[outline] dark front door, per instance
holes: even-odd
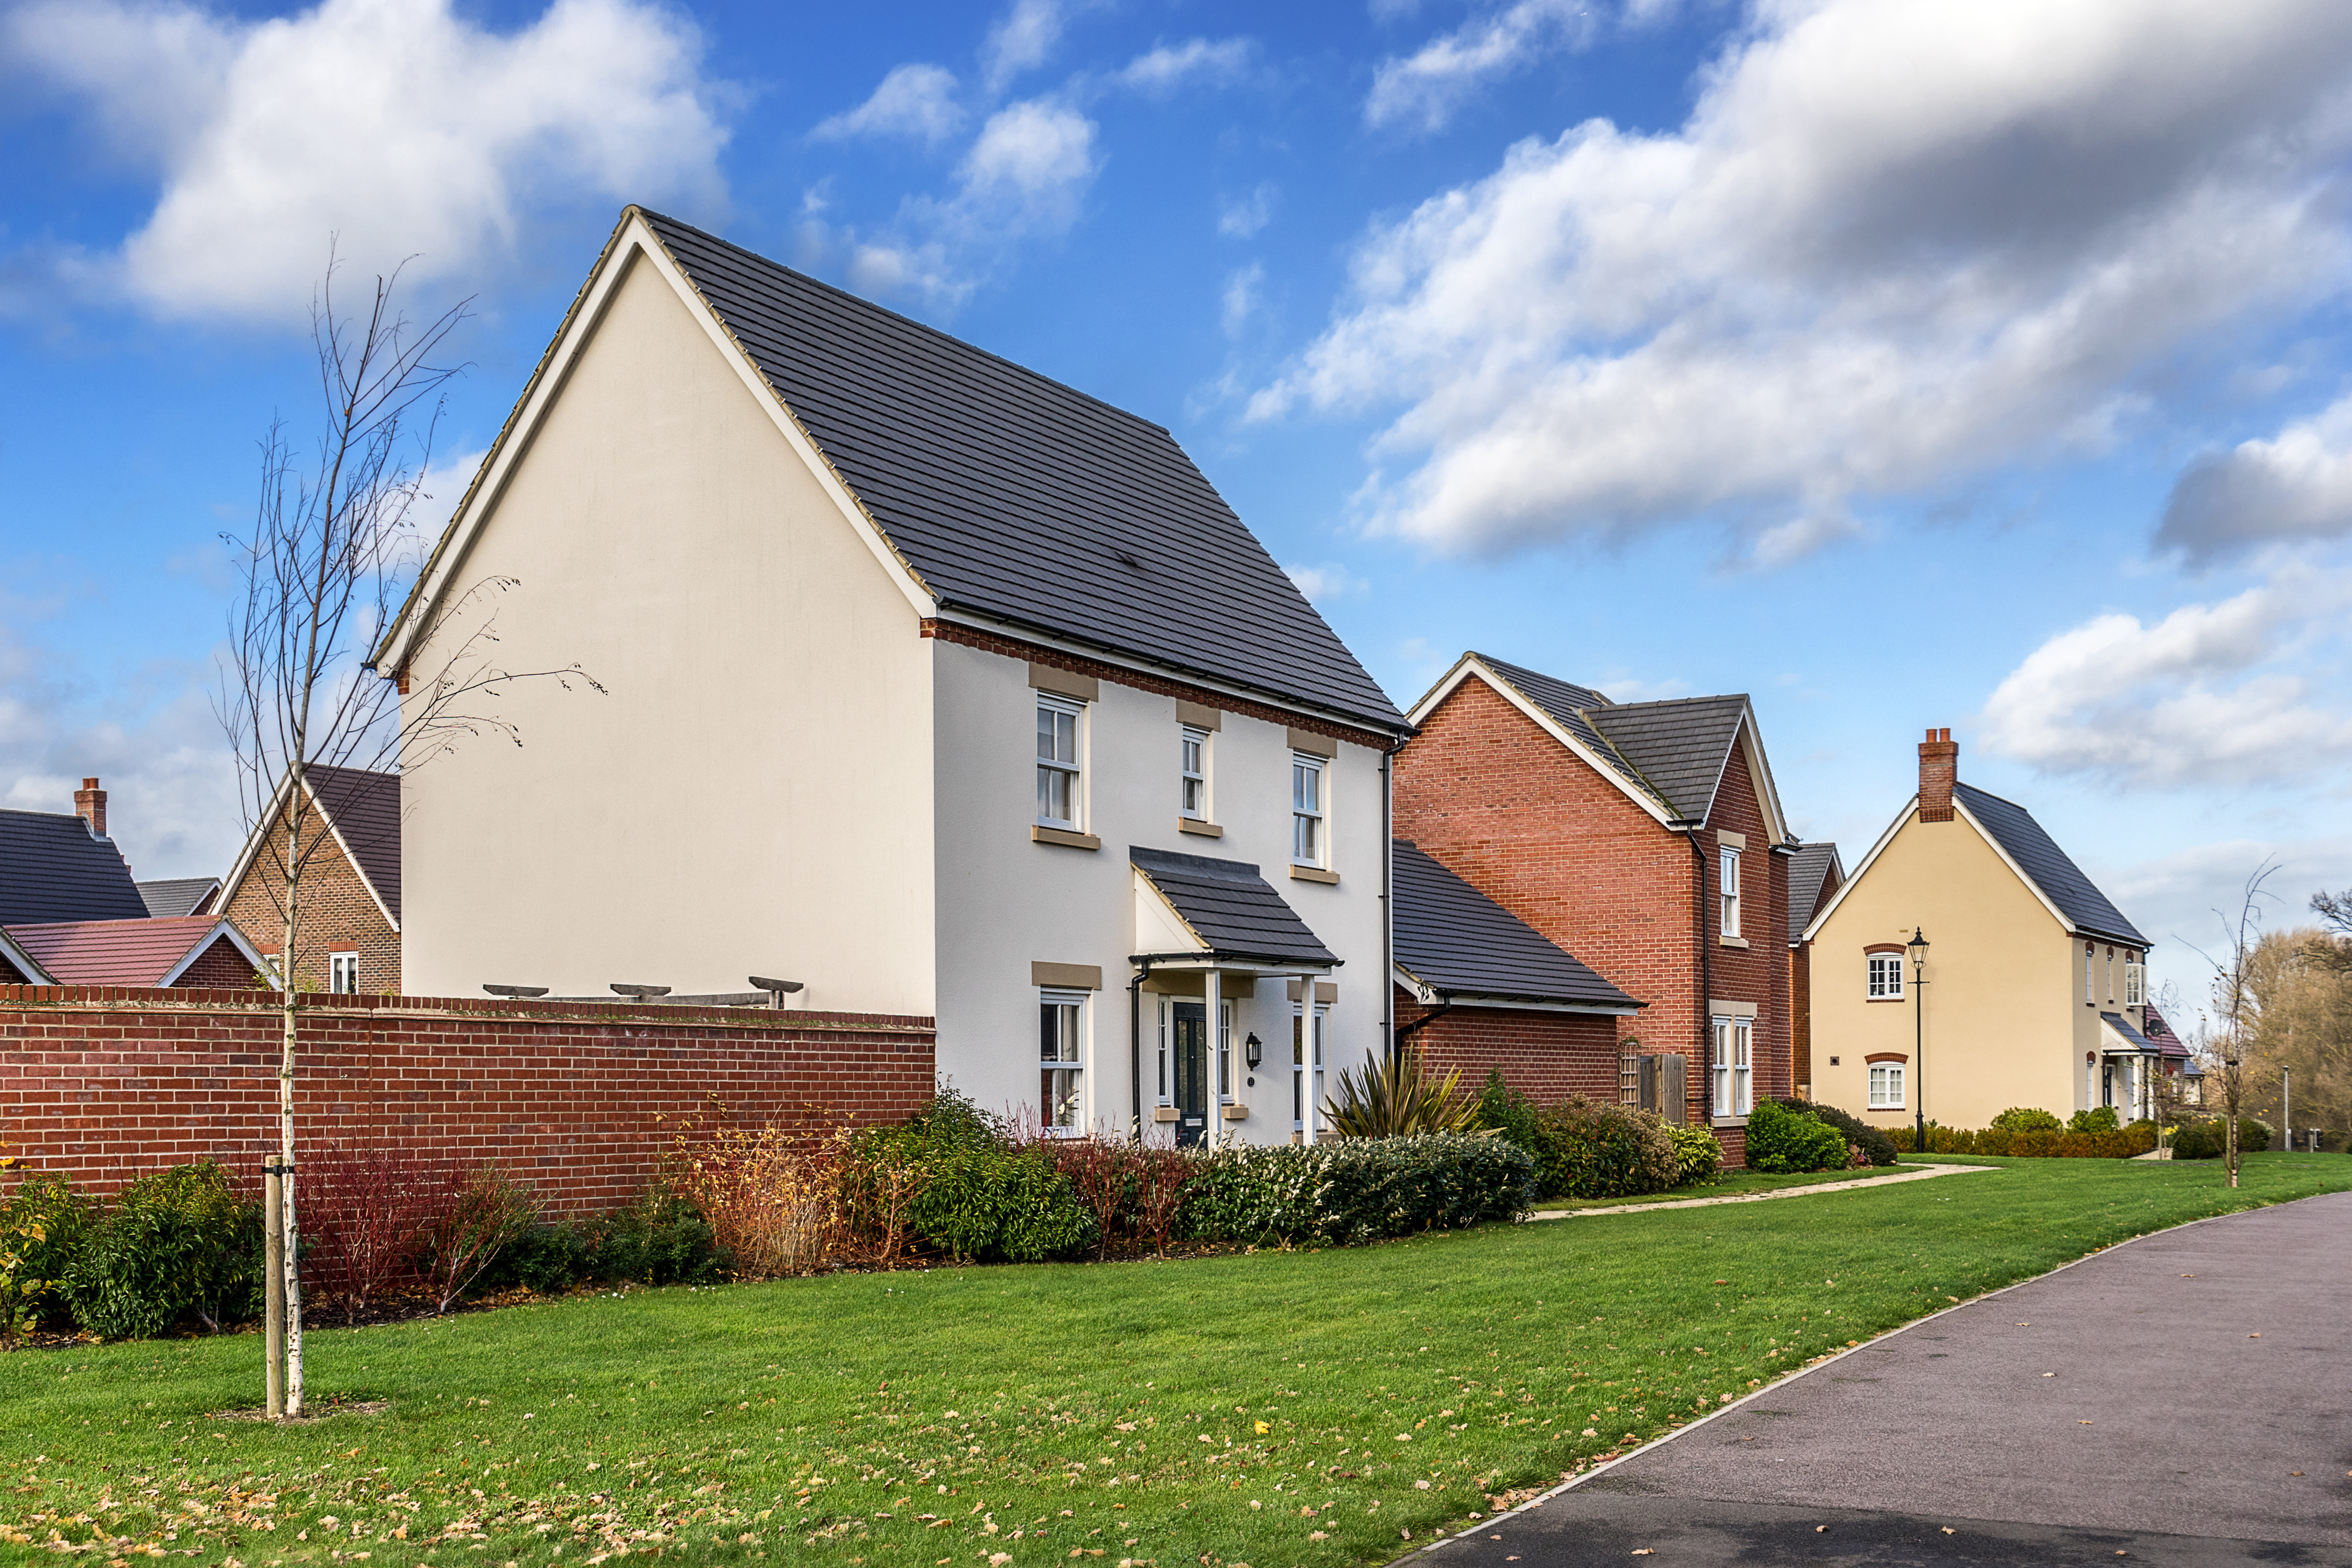
[[[1205,1142],[1209,1097],[1207,1087],[1208,1053],[1205,1003],[1176,1002],[1172,1009],[1172,1049],[1174,1059],[1174,1101],[1178,1112],[1177,1140],[1181,1146],[1193,1146]]]

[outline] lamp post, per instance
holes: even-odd
[[[1922,928],[1915,925],[1915,935],[1906,948],[1914,971],[1915,1033],[1912,1093],[1914,1097],[1916,1120],[1915,1155],[1923,1155],[1927,1152],[1924,1108],[1924,967],[1929,944],[1924,936]]]

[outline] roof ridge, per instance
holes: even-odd
[[[1738,701],[1752,705],[1752,695],[1745,692],[1703,695],[1683,697],[1651,699],[1628,702],[1612,702],[1607,705],[1610,711],[1616,712],[1639,709],[1648,709],[1712,702]]]
[[[839,298],[877,312],[993,361],[1031,379],[1046,383],[1174,440],[1169,428],[1090,393],[921,320],[766,256],[699,226],[635,203],[629,204],[649,221],[679,228],[766,267],[787,273]]]

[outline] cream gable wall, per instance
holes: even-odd
[[[907,597],[689,307],[649,259],[634,258],[494,504],[451,576],[460,588],[502,573],[520,580],[498,604],[499,660],[516,670],[580,664],[610,689],[607,697],[537,680],[507,685],[498,710],[520,727],[520,748],[487,735],[411,771],[404,784],[404,980],[415,994],[478,995],[483,981],[551,986],[557,995],[605,995],[612,980],[670,985],[680,993],[741,990],[750,973],[806,981],[796,1007],[934,1014],[930,649]]]
[[[1930,940],[1925,1022],[1925,1109],[1929,1119],[1955,1128],[1980,1128],[2011,1105],[2041,1106],[2064,1118],[2081,1106],[2083,1016],[2095,1033],[2096,1010],[2082,1005],[2078,943],[1968,821],[1921,824],[1915,811],[1844,887],[1841,900],[1814,930],[1811,977],[1814,1098],[1883,1126],[1911,1125],[1918,1102],[1911,1098],[1900,1112],[1868,1111],[1866,1055],[1889,1051],[1911,1058],[1913,1096],[1918,1092],[1913,997],[1898,1002],[1868,1000],[1866,950],[1873,944],[1906,942],[1919,928]]]

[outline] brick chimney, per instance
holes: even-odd
[[[82,787],[74,793],[75,812],[83,819],[94,835],[103,837],[107,835],[107,792],[100,788],[100,779],[89,776],[82,780]]]
[[[1958,746],[1952,739],[1949,728],[1929,728],[1918,748],[1919,768],[1918,793],[1920,822],[1948,822],[1954,820],[1953,795],[1956,782]]]

